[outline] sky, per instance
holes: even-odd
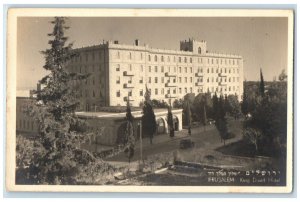
[[[122,44],[133,44],[135,39],[139,39],[141,44],[149,44],[149,47],[165,49],[179,50],[179,42],[191,38],[198,40],[206,40],[208,51],[213,52],[233,54],[241,55],[244,60],[244,78],[248,81],[259,80],[259,72],[261,67],[265,80],[273,80],[274,76],[278,76],[283,69],[287,69],[287,50],[288,30],[287,18],[271,17],[256,17],[252,18],[246,17],[238,17],[234,18],[230,17],[223,18],[217,17],[163,17],[99,17],[95,18],[85,17],[72,17],[67,20],[70,29],[64,34],[69,37],[69,42],[74,42],[74,48],[100,44],[104,40],[117,40]],[[46,35],[52,31],[52,24],[48,23],[53,19],[46,17],[19,17],[17,27],[17,90],[26,90],[35,89],[38,81],[47,73],[43,68],[44,62],[44,56],[39,52],[50,47],[48,43],[49,37]]]

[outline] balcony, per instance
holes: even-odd
[[[167,77],[176,77],[176,73],[174,73],[166,72],[165,75]]]
[[[218,73],[218,76],[221,77],[226,77],[228,76],[224,73]]]
[[[199,86],[203,86],[204,85],[203,82],[196,82],[196,84],[194,85]]]
[[[122,86],[125,88],[134,88],[134,85],[131,83],[126,83]]]
[[[124,71],[123,74],[123,76],[134,76],[134,73],[130,71]]]
[[[129,97],[129,101],[134,101],[133,97],[131,96],[126,96],[126,98],[125,96],[123,100],[124,100],[126,103]]]
[[[218,82],[218,85],[221,86],[226,86],[227,84],[223,82]]]
[[[165,87],[174,87],[178,86],[174,83],[167,82],[166,84],[165,82]]]
[[[199,72],[196,72],[195,75],[197,77],[203,77],[203,73]]]
[[[176,95],[172,94],[166,94],[165,97],[168,98],[176,98]]]

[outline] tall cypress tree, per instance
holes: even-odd
[[[150,143],[151,145],[155,132],[156,134],[156,121],[154,112],[152,107],[151,98],[150,99],[151,94],[147,87],[146,85],[145,100],[143,108],[142,125],[142,130],[144,135],[149,137]]]
[[[170,137],[174,137],[174,129],[173,116],[171,108],[171,106],[168,107],[167,121],[169,128],[169,133]]]
[[[84,124],[75,114],[75,110],[79,104],[77,97],[77,91],[73,81],[80,81],[88,76],[79,74],[69,71],[66,67],[69,60],[76,56],[72,49],[72,44],[66,44],[68,38],[64,34],[67,29],[65,18],[61,17],[55,17],[52,23],[54,27],[52,32],[47,35],[52,38],[48,42],[51,47],[42,52],[45,58],[45,65],[42,67],[50,73],[38,82],[44,87],[36,92],[37,96],[36,105],[32,110],[38,120],[40,127],[40,140],[42,145],[46,152],[45,155],[39,157],[35,169],[38,174],[36,178],[39,179],[37,183],[59,184],[71,184],[75,182],[73,177],[76,175],[78,161],[77,156],[75,156],[80,141],[85,137],[82,132],[84,132]],[[84,151],[89,155],[88,151]]]
[[[131,111],[129,100],[129,95],[127,100],[126,117],[126,123],[125,140],[125,150],[124,150],[127,155],[129,163],[130,163],[130,161],[134,155],[135,141],[135,139],[133,129],[133,121],[134,117],[132,116]]]
[[[264,80],[263,76],[262,69],[260,69],[260,82],[259,89],[261,96],[264,96],[265,92],[265,87]]]

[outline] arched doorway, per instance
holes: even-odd
[[[166,133],[165,127],[166,129],[165,124],[165,123],[163,119],[164,118],[159,118],[156,120],[157,128],[157,133],[158,135]]]
[[[126,131],[126,127],[127,125],[125,121],[124,123],[122,123],[119,127],[117,131],[117,134],[116,145],[121,145],[125,144],[126,138],[125,140],[126,136],[125,131]]]
[[[175,116],[173,116],[173,120],[174,128],[175,131],[179,131],[179,121],[177,117]]]

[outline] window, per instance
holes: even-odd
[[[184,62],[187,63],[187,59],[188,58],[184,57]]]
[[[187,73],[187,67],[185,67],[185,73]]]
[[[207,82],[209,83],[209,78],[207,78]]]
[[[140,77],[139,83],[143,83],[143,77]]]
[[[209,73],[209,68],[207,68],[207,73]]]
[[[148,83],[151,83],[151,77],[149,77]]]
[[[161,66],[161,72],[164,72],[164,66]]]
[[[132,77],[130,77],[128,81],[129,84],[133,83],[132,82]]]
[[[116,71],[120,71],[120,64],[117,64]]]
[[[182,89],[180,87],[179,89],[179,93],[181,94],[182,93]]]
[[[187,88],[185,88],[185,93],[187,93]]]
[[[164,77],[161,77],[161,83],[164,83]]]
[[[181,67],[179,67],[179,73],[181,73]]]
[[[151,72],[151,66],[149,66],[149,72]]]
[[[116,94],[117,97],[120,97],[120,91],[117,91]]]
[[[158,83],[158,77],[155,77],[155,83]]]
[[[209,65],[210,63],[210,59],[208,57],[207,61]]]
[[[194,92],[193,91],[191,86],[190,89],[190,93]]]
[[[235,77],[233,77],[233,82],[235,82]]]
[[[187,83],[187,77],[185,77],[185,83]]]
[[[174,66],[174,72],[176,72],[176,66]]]
[[[192,63],[192,58],[190,58],[190,63]]]
[[[214,73],[214,69],[212,67],[211,69],[211,73]]]
[[[176,78],[173,78],[173,83],[176,83]]]
[[[182,77],[179,77],[179,83],[183,82],[182,81]]]
[[[176,94],[176,89],[173,89],[173,93]]]
[[[211,81],[214,82],[214,77],[213,78],[212,76]]]
[[[168,62],[170,62],[170,56],[168,56]]]
[[[132,58],[132,54],[133,53],[129,52],[129,57],[130,61]]]
[[[181,63],[181,57],[178,58],[180,63]]]
[[[164,62],[164,56],[161,56],[161,61]]]
[[[201,54],[201,47],[199,47],[198,50],[198,54]]]
[[[164,94],[164,88],[161,89],[161,94]]]
[[[129,91],[128,94],[128,96],[132,96],[132,91]]]
[[[212,59],[212,64],[214,64],[214,59]]]
[[[143,90],[140,90],[140,96],[143,96]]]
[[[155,91],[155,95],[159,94],[158,93],[158,89],[156,87]]]
[[[194,72],[192,71],[192,67],[190,67],[190,73]]]
[[[190,81],[192,84],[192,77],[190,77]]]
[[[154,58],[155,62],[157,62],[157,56],[156,54]]]
[[[158,72],[158,68],[159,67],[155,66],[155,72]]]
[[[151,57],[152,56],[148,55],[148,61],[151,61]]]

